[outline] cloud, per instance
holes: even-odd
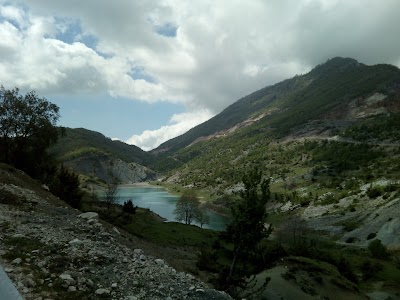
[[[186,113],[176,114],[173,115],[170,120],[171,125],[166,125],[156,130],[145,130],[142,134],[138,135],[134,135],[125,142],[129,144],[135,145],[146,151],[152,150],[158,146],[162,143],[168,140],[180,135],[184,133],[195,126],[207,120],[213,116],[209,111],[203,110],[202,111]]]
[[[297,0],[275,1],[254,0],[245,2],[237,0],[220,0],[183,1],[179,0],[141,1],[121,0],[117,2],[106,0],[65,1],[43,0],[16,0],[10,4],[0,0],[0,82],[4,85],[36,90],[46,94],[99,94],[107,92],[114,98],[120,97],[152,103],[163,101],[185,104],[188,112],[199,110],[208,111],[211,117],[238,99],[258,89],[295,75],[307,72],[314,66],[336,56],[351,57],[368,64],[383,63],[400,65],[400,41],[398,37],[400,1],[394,0],[377,1],[345,0]]]

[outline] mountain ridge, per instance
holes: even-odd
[[[381,89],[388,93],[399,89],[400,73],[399,69],[394,66],[383,64],[368,66],[358,62],[354,59],[337,57],[329,60],[325,63],[317,66],[305,75],[297,75],[290,79],[263,88],[240,99],[209,120],[193,128],[184,134],[162,144],[150,152],[157,154],[163,153],[171,154],[191,144],[196,140],[210,136],[220,131],[226,131],[238,124],[257,117],[263,113],[271,116],[271,122],[266,122],[270,127],[279,126],[283,123],[289,129],[300,124],[301,122],[290,124],[293,115],[306,114],[313,116],[310,111],[319,111],[320,115],[346,101],[370,93],[375,89]],[[329,102],[313,101],[314,107],[308,107],[307,98],[314,97],[310,93],[315,93],[315,89],[319,94],[320,99],[327,97],[336,89],[337,98]],[[318,85],[323,84],[325,91],[318,91]],[[337,86],[331,86],[329,81],[334,81]],[[302,123],[308,118],[302,118]],[[354,81],[354,87],[351,86]]]

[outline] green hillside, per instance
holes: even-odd
[[[184,135],[161,145],[158,150],[166,146],[171,147],[166,153],[159,154],[159,159],[163,158],[174,159],[175,165],[163,165],[167,173],[166,180],[185,186],[192,186],[209,191],[214,197],[218,197],[235,189],[235,185],[240,183],[242,175],[248,170],[257,166],[273,177],[273,188],[287,197],[297,197],[292,195],[292,190],[301,189],[303,193],[315,196],[330,191],[339,199],[343,191],[336,188],[341,185],[347,186],[353,177],[364,183],[371,182],[383,176],[397,181],[400,156],[400,138],[398,126],[400,118],[400,69],[389,65],[366,66],[352,59],[335,58],[315,68],[307,74],[293,78],[263,89],[240,100],[209,121],[196,127]],[[210,135],[259,115],[264,116],[258,120],[229,133],[188,145],[201,136]]]
[[[171,154],[189,145],[201,137],[205,137],[230,128],[248,119],[266,113],[265,117],[253,127],[253,130],[263,132],[268,131],[268,135],[276,137],[282,137],[314,120],[329,122],[328,126],[335,125],[337,120],[347,121],[345,114],[349,102],[355,99],[365,97],[374,93],[383,93],[388,95],[387,103],[396,95],[400,81],[400,70],[392,65],[383,65],[367,66],[349,58],[334,58],[318,66],[308,73],[281,82],[272,86],[266,87],[239,100],[208,121],[194,128],[182,135],[165,142],[152,152],[157,153],[164,153]]]
[[[145,166],[149,165],[152,160],[152,155],[135,146],[126,144],[120,141],[114,141],[100,133],[81,128],[73,129],[69,128],[65,128],[65,135],[60,138],[57,143],[50,148],[50,153],[54,155],[63,161],[67,161],[89,154],[106,154],[121,159],[126,162],[135,162]]]

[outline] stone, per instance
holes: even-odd
[[[74,286],[69,286],[68,288],[68,292],[75,292],[76,291],[76,287]]]
[[[34,280],[32,278],[28,277],[25,279],[25,285],[28,287],[32,288],[36,286],[36,284]]]
[[[98,217],[98,213],[94,212],[85,212],[87,213],[83,213],[78,216],[81,218],[89,220],[92,219],[97,219]]]
[[[110,293],[110,291],[108,289],[100,288],[96,290],[95,293],[97,295],[109,295]]]
[[[140,254],[144,251],[141,249],[134,249],[134,253],[136,254]]]
[[[38,267],[42,268],[46,265],[46,261],[42,260],[44,261],[39,261],[37,264]]]
[[[73,246],[77,246],[83,243],[84,242],[80,240],[76,238],[72,240],[68,243]]]
[[[113,231],[119,235],[120,235],[120,233],[118,229],[114,227],[113,226]]]
[[[19,265],[22,261],[22,259],[21,258],[17,258],[15,259],[10,263],[17,265]]]
[[[142,254],[140,256],[140,260],[143,261],[147,260],[146,259],[146,256]]]
[[[64,274],[59,275],[59,278],[64,282],[68,284],[68,286],[71,285],[75,285],[76,281],[71,277],[71,275],[63,273]]]
[[[112,283],[111,287],[112,289],[116,289],[118,285],[116,284],[118,283]]]
[[[6,273],[11,273],[15,270],[12,268],[6,268],[4,269]]]
[[[164,261],[161,259],[156,259],[155,261],[157,265],[163,266],[164,265]]]

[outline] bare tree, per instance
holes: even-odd
[[[196,220],[196,218],[199,214],[200,209],[199,208],[200,203],[198,198],[196,194],[192,191],[187,191],[181,196],[176,205],[174,212],[175,217],[177,221],[183,222],[188,225],[192,224],[192,222]]]
[[[107,210],[109,211],[111,206],[115,204],[118,200],[117,193],[118,195],[118,183],[115,181],[112,182],[107,184],[107,188],[104,201],[105,201],[107,206]]]
[[[210,218],[208,214],[207,214],[205,210],[203,210],[199,209],[196,216],[196,221],[200,224],[201,228],[202,228],[204,224],[209,224],[210,220]]]

